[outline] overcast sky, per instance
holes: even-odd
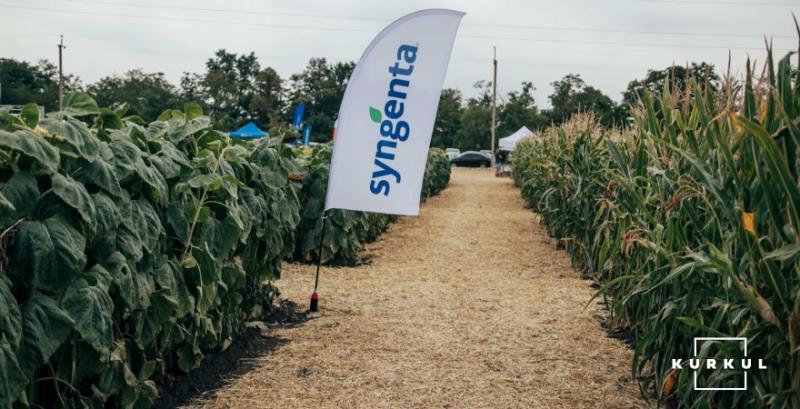
[[[134,68],[162,72],[176,84],[184,71],[203,72],[205,62],[219,47],[235,53],[255,52],[262,67],[271,66],[284,78],[303,69],[310,57],[324,57],[334,61],[355,61],[375,34],[391,20],[416,10],[427,8],[451,8],[466,12],[454,49],[445,85],[459,89],[467,96],[474,95],[472,83],[491,78],[492,45],[497,47],[499,65],[498,84],[500,94],[518,88],[521,81],[532,81],[537,88],[536,96],[539,106],[549,106],[550,83],[569,73],[579,73],[586,81],[618,101],[629,80],[643,77],[648,68],[662,68],[674,62],[707,61],[724,70],[730,50],[735,71],[741,74],[747,54],[763,61],[764,35],[771,36],[781,55],[798,44],[790,12],[800,13],[800,2],[784,0],[515,0],[469,1],[279,0],[0,0],[0,56],[33,61],[46,58],[56,63],[58,34],[64,34],[66,47],[64,61],[65,71],[80,76],[84,84]]]

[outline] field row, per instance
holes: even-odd
[[[578,118],[518,147],[514,165],[514,179],[550,233],[567,248],[576,266],[603,285],[601,290],[617,327],[634,331],[636,353],[631,367],[645,394],[686,407],[749,407],[800,408],[800,359],[798,355],[800,338],[800,234],[800,162],[797,158],[800,145],[800,84],[787,56],[774,67],[770,56],[764,78],[754,78],[748,65],[746,83],[724,82],[718,91],[707,82],[692,82],[684,93],[671,89],[669,80],[658,96],[645,91],[631,131],[601,130],[591,117]],[[694,337],[747,337],[747,357],[763,359],[769,369],[749,369],[749,390],[738,391],[693,390],[693,369],[673,369],[671,360],[692,358]],[[731,371],[717,371],[707,376],[700,372],[699,386],[741,388],[742,376],[730,376]],[[702,358],[742,358],[740,350],[720,344],[699,350]]]
[[[280,276],[283,259],[312,259],[316,253],[331,148],[290,149],[280,141],[237,141],[214,129],[198,107],[190,104],[183,111],[168,110],[151,124],[125,115],[125,105],[115,109],[99,108],[87,94],[68,94],[65,111],[40,119],[35,105],[27,106],[20,117],[0,115],[0,406],[123,408],[149,408],[157,395],[157,381],[174,371],[189,371],[201,363],[205,352],[228,347],[247,320],[264,316],[276,291],[271,282]],[[349,211],[332,211],[324,248],[325,261],[352,261],[364,243],[377,237],[392,220],[383,216]],[[449,165],[444,151],[432,150],[423,195],[437,194],[449,182]]]

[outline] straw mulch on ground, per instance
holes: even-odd
[[[273,329],[268,335],[289,341],[261,359],[253,370],[233,380],[215,394],[195,403],[196,407],[217,408],[647,408],[629,374],[631,351],[620,341],[609,338],[596,321],[602,311],[596,304],[584,309],[594,290],[571,269],[567,254],[555,249],[508,178],[495,178],[491,170],[455,169],[450,186],[440,195],[424,203],[420,217],[401,218],[376,242],[367,247],[373,263],[351,268],[323,268],[321,282],[321,311],[318,317],[298,327]],[[313,283],[314,266],[289,264],[278,284],[285,297],[306,305]]]

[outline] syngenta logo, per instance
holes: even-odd
[[[406,141],[412,132],[409,123],[402,119],[405,109],[405,104],[417,55],[418,45],[401,45],[398,49],[396,55],[396,61],[387,68],[392,77],[388,84],[387,99],[382,110],[369,106],[369,116],[372,121],[380,124],[379,129],[381,137],[377,143],[374,163],[375,167],[370,183],[370,191],[376,195],[382,194],[388,197],[392,183],[400,183],[402,178],[400,172],[393,168],[398,143]]]
[[[748,372],[754,370],[763,370],[768,369],[763,359],[753,359],[748,357],[747,338],[741,337],[695,337],[693,343],[693,357],[687,360],[681,359],[672,359],[671,366],[672,370],[691,369],[693,374],[693,390],[748,390]],[[729,358],[716,359],[712,358],[701,358],[711,354],[712,348],[716,348],[718,355],[729,355]]]

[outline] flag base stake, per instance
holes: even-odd
[[[326,227],[326,218],[325,211],[323,211],[321,219],[322,219],[322,225],[320,239],[319,244],[315,279],[314,290],[311,296],[309,311],[312,312],[318,312],[319,306],[319,299],[318,290],[320,271],[321,266],[322,262],[323,252],[324,239]]]
[[[319,297],[317,291],[313,292],[311,298],[309,311],[312,312],[318,312],[318,305]]]

